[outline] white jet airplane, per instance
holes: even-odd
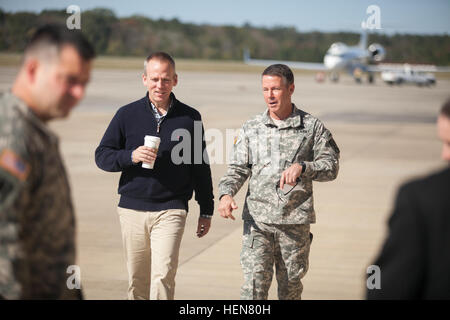
[[[339,79],[339,73],[344,71],[352,75],[356,82],[361,82],[363,74],[366,74],[369,83],[374,82],[374,73],[393,70],[388,66],[377,65],[369,63],[376,63],[382,61],[385,57],[385,50],[380,44],[374,43],[367,46],[367,33],[363,30],[358,46],[348,46],[340,41],[332,44],[324,56],[323,63],[302,62],[294,61],[263,60],[250,58],[248,50],[244,50],[244,63],[251,65],[255,65],[268,66],[272,64],[280,63],[285,64],[294,69],[318,71],[318,76],[315,78],[319,81],[323,81],[324,77],[324,73],[328,73],[332,81],[337,82]],[[439,67],[431,66],[434,72],[450,72],[450,67]]]

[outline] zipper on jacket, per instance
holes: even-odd
[[[168,111],[162,120],[158,123],[157,124],[157,131],[155,132],[159,133],[160,131],[160,127],[162,123],[163,122],[164,122],[168,115],[171,110],[172,108],[173,110],[173,104],[172,106]],[[156,120],[156,117],[155,118]]]
[[[160,134],[160,127],[162,122],[166,119],[169,114],[169,112],[171,112],[174,106],[175,102],[176,101],[171,101],[171,106],[162,120],[158,124],[158,120],[157,120],[155,115],[153,115],[157,123],[157,128],[156,133]]]

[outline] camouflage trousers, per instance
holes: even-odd
[[[301,279],[305,276],[309,265],[308,260],[312,235],[310,232],[310,225],[291,224],[287,225],[269,224],[257,222],[250,220],[245,220],[244,224],[243,241],[241,255],[241,264],[244,275],[244,283],[241,288],[241,300],[266,300],[268,297],[268,293],[272,280],[275,264],[276,270],[276,275],[278,286],[278,298],[281,300],[300,300],[303,289]]]

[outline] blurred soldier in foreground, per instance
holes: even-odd
[[[368,289],[367,294],[367,299],[450,299],[450,166],[427,177],[409,182],[400,187],[392,215],[389,220],[389,234],[378,257],[373,264],[380,268],[380,289]],[[442,154],[442,159],[450,165],[450,100],[448,100],[441,109],[437,124],[439,138],[443,141]]]
[[[243,185],[246,179],[250,178],[242,217],[244,221],[243,243],[241,255],[241,263],[244,275],[244,283],[241,289],[241,299],[267,299],[275,263],[279,299],[301,299],[302,287],[301,281],[308,269],[308,259],[311,240],[310,224],[315,222],[313,203],[312,181],[330,181],[337,177],[340,151],[331,134],[318,119],[299,109],[290,101],[295,88],[293,73],[286,65],[270,65],[262,74],[263,95],[268,108],[265,112],[244,123],[235,142],[228,170],[219,183],[219,211],[222,217],[234,219],[232,212],[237,207],[233,197]]]
[[[68,267],[75,264],[75,223],[69,183],[58,146],[58,137],[47,127],[47,120],[66,117],[83,96],[90,76],[91,62],[95,55],[92,47],[79,31],[71,31],[59,26],[48,25],[37,30],[26,47],[22,64],[11,91],[0,95],[0,298],[13,299],[81,299],[81,290],[68,288],[67,281],[71,274],[66,272]]]

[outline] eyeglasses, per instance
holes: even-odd
[[[275,187],[275,192],[276,192],[278,197],[281,201],[286,202],[286,200],[281,198],[280,195],[281,194],[282,194],[284,198],[286,196],[297,187],[298,183],[301,181],[300,177],[296,179],[296,181],[295,185],[291,186],[291,185],[285,183],[283,189],[280,189],[280,182],[278,181]]]

